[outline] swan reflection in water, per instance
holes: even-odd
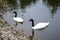
[[[34,36],[34,29],[32,29],[32,35],[30,36],[29,37],[30,40],[33,40]],[[38,31],[42,31],[48,27],[47,25],[46,27],[41,29],[37,29]]]

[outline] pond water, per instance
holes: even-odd
[[[31,40],[60,40],[60,17],[59,19],[60,15],[60,10],[59,9],[60,7],[58,6],[59,7],[55,6],[55,8],[53,4],[53,7],[50,3],[51,6],[49,6],[47,0],[46,1],[40,0],[35,0],[37,1],[33,3],[33,2],[30,3],[26,5],[26,4],[22,6],[22,5],[18,3],[20,3],[23,1],[19,2],[19,0],[17,0],[17,4],[21,6],[17,6],[17,9],[15,9],[11,11],[7,11],[3,16],[4,20],[10,25],[15,27],[16,22],[13,20],[13,18],[15,14],[11,13],[14,11],[18,12],[17,13],[17,17],[18,16],[24,19],[24,20],[23,24],[18,23],[16,26],[16,29],[19,30],[21,29],[25,31],[24,32],[28,34],[28,35],[33,37],[33,39]],[[44,30],[34,30],[34,35],[31,34],[33,34],[32,29],[32,23],[28,21],[30,20],[28,19],[33,19],[34,21],[34,23],[35,25],[40,22],[49,22],[48,28],[47,26]],[[57,8],[57,10],[53,10],[56,8]],[[57,5],[59,4],[57,3],[56,3]],[[60,2],[59,3],[60,5]],[[24,3],[23,2],[23,4],[24,4]],[[47,3],[47,4],[46,5],[46,3]],[[23,6],[24,6],[24,7],[23,8]]]

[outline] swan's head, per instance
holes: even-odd
[[[15,10],[13,13],[17,13]]]
[[[15,13],[15,17],[17,17],[17,12],[16,11],[12,12]]]
[[[33,21],[33,19],[29,19],[29,21]]]

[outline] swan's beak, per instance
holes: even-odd
[[[29,21],[30,23],[30,20]]]
[[[15,10],[13,13],[17,13]]]

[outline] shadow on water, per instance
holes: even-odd
[[[5,11],[6,13],[7,10],[11,10],[16,8],[16,4],[17,4],[16,0],[1,0],[0,3],[0,10],[1,12]]]
[[[16,22],[15,26],[19,25],[17,24],[20,23],[18,24],[23,24],[23,22]]]
[[[30,7],[31,3],[36,3],[36,0],[20,0],[21,9],[25,9],[27,5],[28,6],[29,5]]]
[[[22,10],[22,12],[26,12],[25,11],[26,8],[31,6],[31,5],[36,3],[37,0],[20,0],[20,5],[22,6],[20,6]]]
[[[5,10],[3,11],[10,10],[17,9],[17,5],[18,7],[17,2],[18,1],[20,0],[17,0],[1,0],[0,3],[0,11],[1,11]],[[21,0],[20,1],[19,4],[20,2],[19,8],[20,6],[22,10],[26,8],[26,7],[31,5],[32,3],[35,4],[37,0]]]
[[[52,17],[50,18],[53,18],[55,13],[57,12],[58,7],[60,7],[60,0],[43,0],[43,4],[44,2],[49,8],[52,15],[51,14]]]

